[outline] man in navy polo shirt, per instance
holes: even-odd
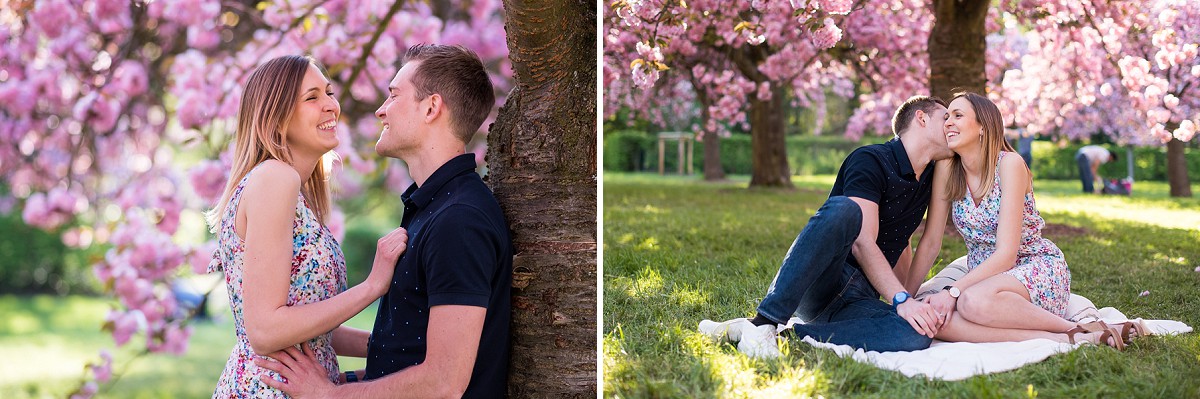
[[[852,152],[843,163],[827,201],[810,219],[792,245],[753,320],[735,319],[721,323],[701,322],[701,330],[716,337],[725,337],[739,341],[739,350],[757,358],[780,356],[776,340],[776,328],[794,316],[806,321],[789,329],[797,337],[810,336],[819,341],[878,351],[909,351],[927,348],[944,320],[929,304],[908,298],[929,270],[909,270],[912,258],[909,242],[925,213],[929,203],[936,161],[951,157],[943,131],[946,109],[944,101],[931,97],[916,96],[909,99],[896,110],[892,123],[896,138],[885,143],[861,147]],[[891,304],[880,301],[881,293]]]
[[[494,106],[494,90],[478,56],[461,46],[417,45],[407,50],[402,67],[389,85],[389,97],[376,113],[385,125],[375,149],[380,155],[405,160],[414,183],[401,197],[405,207],[401,226],[407,229],[410,239],[405,253],[399,258],[391,287],[380,303],[373,331],[335,335],[335,350],[341,342],[354,349],[367,348],[366,371],[346,371],[343,385],[330,385],[323,369],[308,354],[292,349],[270,355],[281,363],[256,362],[262,366],[280,372],[290,383],[267,382],[295,397],[345,397],[349,398],[400,397],[500,397],[506,394],[510,349],[509,341],[511,272],[513,252],[507,223],[498,204],[476,171],[474,156],[464,148]]]

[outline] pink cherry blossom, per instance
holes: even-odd
[[[819,3],[822,10],[823,10],[831,14],[839,14],[844,15],[850,13],[853,5],[853,0],[821,0]]]
[[[113,323],[113,328],[112,333],[115,341],[118,346],[122,346],[129,341],[133,334],[139,330],[139,321],[145,322],[140,312],[136,310],[128,312],[121,313],[114,310],[109,314],[108,321]]]
[[[93,397],[97,393],[99,388],[97,383],[93,381],[88,381],[81,386],[77,391],[70,396],[70,399],[88,399]]]
[[[229,167],[223,162],[219,160],[204,160],[193,167],[189,172],[189,181],[193,190],[205,203],[214,205],[222,194],[225,184],[228,179]]]
[[[101,383],[104,383],[109,381],[112,375],[112,356],[110,352],[106,350],[100,351],[101,362],[98,364],[91,365],[90,368],[94,374],[97,381]]]
[[[48,38],[53,39],[58,38],[73,25],[78,16],[77,11],[65,0],[47,0],[37,2],[30,17],[34,25],[40,29]]]

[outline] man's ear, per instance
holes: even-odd
[[[445,104],[440,94],[435,93],[429,96],[429,104],[426,108],[425,121],[427,123],[431,123],[439,117],[444,111]]]
[[[916,110],[914,118],[914,120],[920,124],[919,126],[924,127],[926,126],[926,121],[924,120],[927,115],[924,111],[920,110]]]

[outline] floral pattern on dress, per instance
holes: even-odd
[[[222,216],[218,232],[218,246],[208,267],[208,273],[224,271],[237,339],[212,397],[217,398],[287,398],[286,394],[268,386],[259,379],[262,374],[281,381],[277,373],[256,366],[252,360],[258,356],[251,347],[246,334],[243,312],[243,290],[244,242],[234,229],[237,208],[243,189],[253,169],[237,185]],[[321,225],[302,194],[298,194],[293,231],[293,252],[290,282],[286,304],[290,306],[316,302],[330,298],[346,290],[346,266],[340,246],[328,228]],[[340,370],[332,345],[332,330],[308,341],[318,360],[328,372],[330,380],[336,382]]]
[[[1045,223],[1036,207],[1033,192],[1027,192],[1024,199],[1021,239],[1014,268],[1003,272],[1020,280],[1028,290],[1032,303],[1056,315],[1064,316],[1070,290],[1070,272],[1062,252],[1055,244],[1040,235]],[[978,205],[974,204],[969,186],[964,198],[952,202],[952,220],[965,241],[968,251],[967,258],[968,268],[972,271],[995,252],[999,217],[1001,192],[999,170],[997,166],[991,191],[983,196]],[[1002,151],[997,159],[1002,159],[1008,152]]]

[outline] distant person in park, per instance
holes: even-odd
[[[287,396],[262,380],[280,380],[279,374],[253,364],[255,358],[303,343],[319,364],[321,378],[332,383],[340,378],[336,355],[365,357],[367,332],[340,325],[384,294],[392,283],[394,263],[406,249],[407,236],[404,228],[397,228],[380,239],[371,272],[365,282],[347,290],[345,261],[339,245],[326,225],[329,212],[329,194],[324,156],[339,144],[335,131],[341,109],[322,67],[309,56],[284,56],[267,61],[254,71],[247,82],[241,99],[231,175],[219,203],[207,215],[209,224],[218,238],[218,247],[208,268],[208,272],[224,271],[237,340],[212,397],[217,398],[281,398]]]
[[[1022,127],[1021,126],[1008,130],[1011,139],[1016,139],[1017,143],[1016,147],[1018,153],[1024,161],[1027,166],[1032,170],[1033,166],[1032,159],[1032,144],[1034,140],[1035,134]]]
[[[1076,153],[1075,157],[1079,170],[1083,193],[1091,193],[1100,194],[1100,190],[1097,189],[1095,183],[1099,183],[1099,187],[1104,187],[1102,176],[1098,172],[1099,168],[1101,164],[1118,161],[1118,157],[1116,153],[1097,145],[1088,145],[1080,148]]]
[[[1001,112],[989,99],[976,93],[964,92],[955,95],[949,105],[945,128],[947,144],[955,157],[937,164],[925,232],[913,261],[914,269],[922,274],[931,268],[939,250],[948,212],[967,245],[967,274],[925,299],[944,320],[935,338],[946,341],[986,342],[1019,341],[1040,338],[1072,343],[1081,340],[1123,348],[1125,344],[1116,329],[1101,322],[1078,325],[1064,318],[1070,291],[1070,272],[1061,250],[1051,241],[1040,235],[1045,223],[1036,208],[1030,171],[1004,138]]]
[[[399,259],[389,291],[381,300],[371,337],[361,336],[351,351],[368,354],[365,371],[346,371],[346,383],[334,386],[308,344],[269,355],[277,361],[257,360],[256,364],[282,374],[286,382],[270,379],[264,382],[299,398],[448,397],[488,398],[506,395],[510,353],[511,281],[513,248],[505,218],[492,193],[476,172],[475,156],[464,149],[495,104],[494,90],[481,61],[475,53],[460,46],[418,45],[407,49],[402,67],[388,86],[388,97],[376,113],[384,125],[375,149],[379,155],[404,160],[414,181],[401,197],[405,207],[401,226],[411,235],[407,250]]]
[[[910,239],[926,212],[935,175],[934,162],[954,155],[947,147],[943,129],[946,113],[945,101],[934,97],[917,96],[908,99],[893,113],[892,126],[896,138],[885,143],[861,147],[852,152],[842,164],[828,199],[810,219],[791,246],[752,320],[736,319],[713,325],[702,321],[701,330],[739,340],[739,350],[756,357],[774,357],[780,354],[775,338],[777,329],[795,315],[805,321],[782,333],[875,351],[910,351],[928,348],[942,321],[931,304],[911,299],[911,295],[925,276],[925,272],[915,273],[911,265]],[[918,248],[924,248],[933,237],[923,236]]]

